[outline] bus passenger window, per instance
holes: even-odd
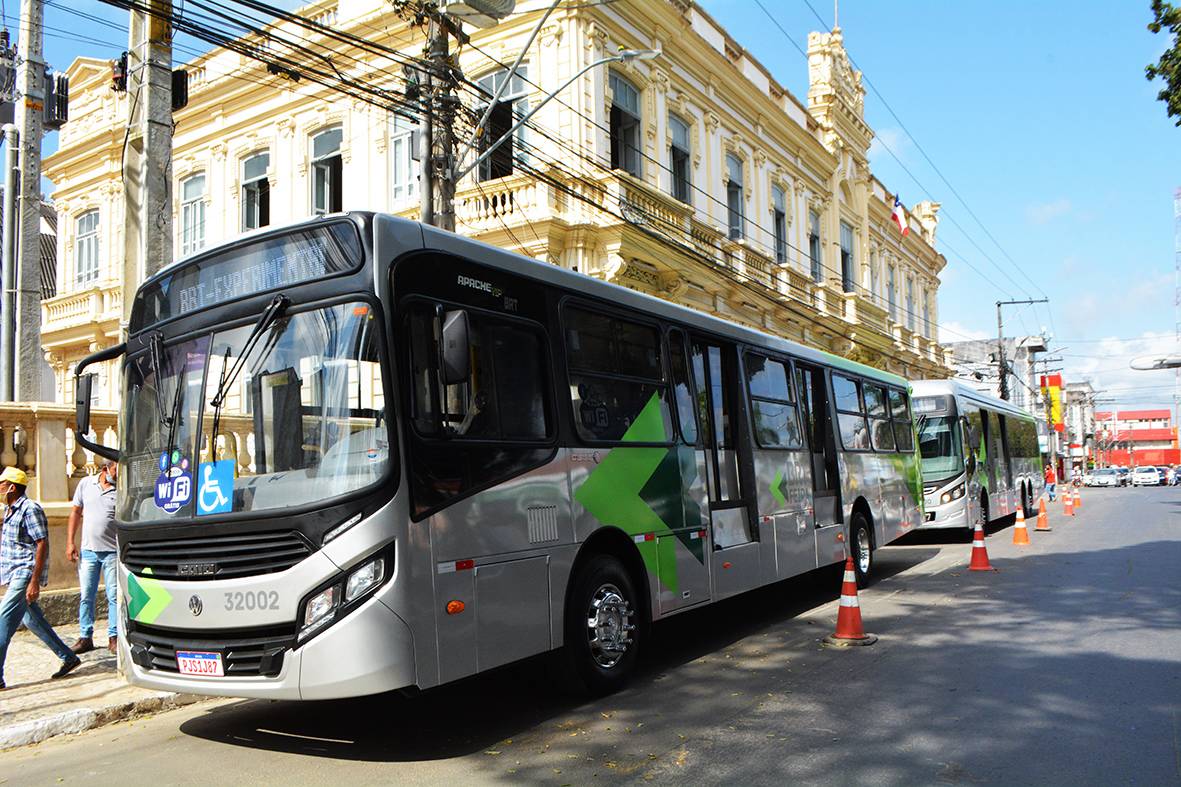
[[[908,406],[907,395],[899,391],[889,389],[888,393],[890,409],[894,425],[895,441],[898,450],[902,452],[910,452],[914,450],[914,427],[911,414]]]
[[[673,387],[682,439],[686,445],[696,445],[698,433],[696,406],[689,378],[689,372],[685,352],[685,337],[681,331],[671,331],[668,338]]]
[[[799,448],[803,444],[787,368],[784,363],[749,352],[746,357],[746,372],[748,388],[750,394],[756,442],[763,448]]]
[[[860,393],[861,383],[834,373],[832,376],[833,388],[838,414],[838,424],[842,442],[846,450],[870,450],[869,432]]]
[[[569,385],[576,428],[581,438],[588,441],[667,443],[673,439],[672,419],[667,399],[669,394],[664,378],[660,333],[654,326],[631,322],[596,312],[571,307],[565,310],[567,361],[570,370]]]
[[[893,428],[887,410],[886,396],[881,387],[867,384],[864,388],[864,397],[869,420],[872,443],[875,450],[891,452],[895,450],[896,444]]]

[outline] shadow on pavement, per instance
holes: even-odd
[[[573,712],[590,711],[602,702],[617,703],[621,697],[633,697],[638,705],[659,700],[665,683],[676,683],[676,670],[685,664],[724,649],[747,638],[782,627],[785,622],[839,597],[842,566],[830,566],[714,605],[657,622],[637,679],[622,693],[606,700],[587,701],[562,690],[554,675],[549,656],[541,656],[412,696],[396,692],[366,698],[303,703],[254,700],[220,706],[181,725],[184,734],[233,745],[306,755],[370,761],[416,761],[455,757],[478,752],[550,720]],[[937,556],[937,549],[893,550],[878,551],[876,583]],[[816,631],[814,621],[799,622],[798,627],[816,640],[830,631]]]

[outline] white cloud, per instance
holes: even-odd
[[[889,127],[875,130],[875,136],[867,153],[872,162],[884,158],[891,158],[890,151],[899,159],[903,161],[907,161],[907,154],[911,146],[910,138],[904,131],[898,128]]]
[[[993,336],[986,332],[973,329],[954,321],[945,321],[938,325],[939,343],[945,343],[989,339]]]
[[[1133,409],[1155,404],[1165,406],[1171,403],[1176,376],[1173,370],[1139,371],[1130,369],[1132,359],[1147,357],[1159,357],[1176,351],[1177,345],[1175,338],[1171,333],[1150,331],[1129,339],[1105,338],[1093,343],[1066,344],[1071,345],[1063,351],[1065,381],[1089,380],[1098,391],[1099,398],[1107,402],[1096,408],[1101,410],[1118,409]]]
[[[1071,201],[1066,197],[1043,203],[1034,203],[1026,207],[1026,217],[1031,223],[1039,225],[1045,224],[1070,212],[1072,208]]]

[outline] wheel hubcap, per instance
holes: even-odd
[[[870,568],[871,552],[868,534],[865,528],[859,528],[857,531],[857,538],[856,549],[858,566],[862,574],[867,574]]]
[[[613,667],[622,659],[632,644],[634,631],[633,612],[629,602],[615,585],[608,583],[601,586],[591,597],[587,618],[588,640],[592,656],[599,666],[606,669]]]

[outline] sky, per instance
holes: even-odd
[[[878,135],[870,153],[873,173],[909,206],[928,198],[943,204],[937,245],[948,261],[939,292],[939,331],[943,342],[996,336],[996,301],[1050,297],[1049,306],[1004,306],[1006,335],[1049,334],[1067,381],[1090,380],[1112,406],[1170,405],[1176,377],[1172,371],[1136,372],[1127,368],[1131,358],[1174,350],[1174,191],[1181,187],[1181,128],[1175,127],[1143,72],[1168,47],[1167,37],[1147,32],[1150,0],[1080,0],[1032,3],[1013,0],[844,0],[838,8],[846,49],[867,80],[866,120]],[[808,32],[832,28],[833,0],[699,0],[702,6],[804,103],[807,95],[807,59],[784,36],[806,51]],[[95,0],[46,0],[46,60],[63,71],[77,55],[114,59],[126,46],[126,13]],[[16,28],[17,0],[0,1],[7,25]],[[50,134],[44,152],[56,149],[56,134]],[[178,42],[191,56],[199,44]]]

